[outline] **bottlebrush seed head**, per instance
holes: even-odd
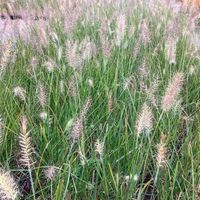
[[[76,79],[74,75],[72,75],[69,80],[68,83],[68,92],[69,96],[74,97],[76,97],[78,93],[78,91],[76,83]]]
[[[75,70],[81,70],[83,67],[83,58],[82,58],[80,53],[78,51],[78,46],[77,42],[74,42],[69,40],[68,39],[66,47],[67,46],[66,54],[67,60],[70,66]]]
[[[148,136],[153,126],[153,115],[151,110],[147,104],[145,102],[144,105],[143,105],[139,115],[138,116],[136,124],[136,130],[137,136],[139,136],[143,133],[144,133]]]
[[[63,94],[65,93],[65,81],[64,80],[60,80],[59,84],[60,86],[60,93]]]
[[[76,118],[73,123],[72,125],[71,134],[70,132],[70,137],[73,143],[74,142],[75,142],[80,139],[83,134],[84,125],[83,124],[83,120],[79,118]]]
[[[147,21],[145,20],[144,20],[141,25],[141,29],[140,38],[143,44],[146,45],[148,43],[149,43],[151,38],[150,37],[150,33]]]
[[[32,156],[33,150],[31,142],[30,133],[31,132],[27,131],[28,120],[27,120],[26,116],[22,116],[20,122],[20,128],[19,143],[21,155],[20,161],[22,165],[29,168],[30,169],[34,163],[33,162]]]
[[[156,92],[159,86],[159,81],[158,77],[154,77],[154,79],[151,84],[149,88],[146,87],[145,89],[145,93],[146,93],[148,99],[152,106],[157,107],[158,101],[156,94]]]
[[[33,57],[30,62],[30,65],[27,69],[27,73],[31,75],[35,73],[37,69],[38,63],[38,61],[36,57]]]
[[[83,166],[86,164],[87,160],[83,151],[82,151],[80,147],[79,148],[78,153],[82,167]]]
[[[108,37],[106,33],[104,31],[100,31],[100,39],[103,56],[106,58],[104,59],[109,59],[112,53],[112,46],[111,42],[110,42]]]
[[[72,127],[70,135],[71,140],[74,142],[80,139],[83,134],[84,128],[84,120],[85,116],[87,113],[91,105],[91,101],[92,101],[91,97],[88,97],[84,103],[79,115],[79,117],[77,117],[74,121],[72,125]]]
[[[84,103],[80,113],[80,118],[84,118],[88,111],[90,107],[92,102],[92,98],[90,97],[88,97]]]
[[[1,168],[0,169],[0,199],[3,200],[15,200],[17,197],[19,193],[18,190],[17,186],[14,179],[10,173],[6,171]]]
[[[126,16],[124,14],[120,14],[117,18],[116,26],[116,30],[115,41],[116,46],[120,46],[125,36],[126,26]]]
[[[39,118],[44,122],[46,121],[48,116],[47,112],[42,112],[39,114]]]
[[[15,96],[20,100],[24,102],[26,101],[26,90],[23,88],[19,86],[15,87],[13,90],[14,96]]]
[[[47,98],[46,89],[44,84],[40,82],[37,87],[37,91],[36,91],[38,99],[39,105],[40,103],[40,106],[44,108],[47,104]]]
[[[148,65],[147,67],[147,62],[146,58],[145,58],[142,63],[140,67],[139,68],[139,72],[140,78],[144,80],[145,78],[146,80],[149,74]]]
[[[49,59],[48,58],[48,62],[47,60],[44,64],[45,69],[49,72],[53,72],[57,67],[58,69],[57,65],[53,60]]]
[[[91,41],[89,37],[87,37],[80,43],[79,48],[80,52],[81,50],[81,57],[84,61],[87,60],[91,59],[92,57],[96,55],[96,47],[95,43]]]
[[[184,74],[181,72],[177,72],[172,78],[165,92],[165,94],[162,100],[162,107],[163,111],[167,112],[168,111],[173,108],[176,104],[177,103],[179,94],[181,91],[184,79]]]
[[[108,96],[108,111],[111,112],[113,108],[113,98],[112,91],[109,91]]]
[[[94,87],[94,83],[93,79],[90,78],[86,80],[87,83],[89,87],[92,87],[90,88]]]
[[[11,41],[8,41],[8,42],[4,44],[2,49],[4,50],[0,53],[2,53],[0,60],[0,73],[2,73],[5,69],[7,65],[10,61],[11,55],[13,49],[13,45]]]
[[[139,40],[135,42],[135,45],[133,49],[133,53],[132,54],[135,59],[137,57],[139,52],[140,52],[141,46],[141,41]]]
[[[94,146],[95,148],[95,152],[101,156],[103,155],[104,147],[104,143],[102,142],[98,139],[97,139]]]
[[[58,171],[57,167],[53,166],[49,166],[48,168],[44,170],[44,174],[46,179],[49,181],[54,179],[57,173],[57,169]]]
[[[124,88],[123,86],[124,90],[132,90],[130,89],[134,88],[134,78],[132,74],[131,76],[125,79],[124,84]]]
[[[163,134],[161,134],[160,142],[157,146],[157,157],[156,155],[157,165],[160,169],[161,168],[165,167],[167,163],[167,152],[166,141],[165,143],[166,139],[166,136]]]

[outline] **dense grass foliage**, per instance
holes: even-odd
[[[199,36],[198,11],[194,8],[173,1],[169,2],[152,0],[148,2],[128,0],[124,2],[116,1],[82,1],[58,1],[45,2],[41,1],[33,4],[24,2],[15,5],[3,3],[5,10],[9,11],[7,17],[1,19],[1,23],[11,24],[16,22],[19,26],[24,23],[22,31],[13,35],[8,33],[13,30],[11,25],[6,33],[1,31],[0,94],[0,113],[1,117],[0,126],[0,160],[1,164],[0,175],[0,199],[38,199],[67,200],[71,199],[116,200],[143,199],[176,200],[196,200],[200,198],[200,89]],[[10,19],[9,15],[13,9],[17,6],[13,16],[18,15],[20,19]]]

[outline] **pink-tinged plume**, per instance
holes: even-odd
[[[168,111],[174,106],[175,106],[178,101],[178,97],[182,87],[184,78],[184,74],[181,72],[177,72],[173,77],[167,88],[164,96],[162,100],[162,107],[163,111],[167,112]]]

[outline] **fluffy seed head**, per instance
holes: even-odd
[[[94,83],[93,79],[87,79],[87,82],[88,86],[93,87],[94,87]]]
[[[133,180],[137,182],[139,180],[139,176],[140,175],[136,174],[133,176]]]
[[[38,59],[35,57],[34,56],[31,60],[30,64],[34,70],[35,70],[38,64]]]
[[[110,91],[108,95],[108,111],[111,112],[113,108],[113,98],[112,91]]]
[[[126,185],[129,185],[132,178],[132,175],[131,174],[129,175],[124,176],[124,180]]]
[[[60,90],[61,94],[64,94],[65,92],[65,81],[64,80],[60,80]]]
[[[60,61],[62,57],[63,51],[62,47],[60,46],[57,51],[57,55],[58,61]]]
[[[183,83],[184,78],[184,74],[180,72],[177,72],[172,78],[165,92],[165,94],[162,100],[162,107],[163,111],[167,112],[168,111],[174,106],[175,106],[178,100],[178,96],[181,90]]]
[[[83,60],[80,53],[78,51],[78,47],[77,43],[75,43],[72,41],[68,40],[67,42],[67,46],[66,55],[69,65],[75,70],[81,70],[83,67]]]
[[[112,44],[111,44],[107,35],[104,31],[100,31],[100,38],[102,51],[103,55],[105,58],[105,59],[109,59],[110,55],[111,57],[112,49]]]
[[[13,89],[14,97],[15,95],[18,99],[19,97],[19,100],[25,102],[26,100],[26,90],[23,88],[19,86],[18,86]]]
[[[70,133],[70,137],[73,143],[74,142],[75,142],[80,139],[83,134],[84,125],[83,124],[83,120],[79,118],[76,118],[73,123],[72,126],[71,132]]]
[[[37,67],[38,65],[38,61],[36,57],[33,57],[30,62],[30,65],[27,70],[27,73],[31,75],[36,72]]]
[[[139,68],[139,74],[141,79],[146,79],[147,78],[149,73],[146,59],[144,59],[140,67]]]
[[[47,104],[47,98],[46,89],[44,84],[40,82],[37,87],[37,90],[36,94],[37,92],[38,101],[40,105],[40,106],[44,108]]]
[[[68,83],[68,92],[69,96],[74,97],[76,97],[78,92],[78,90],[76,84],[76,79],[74,75],[72,75],[69,80]]]
[[[138,116],[136,124],[136,130],[137,136],[140,136],[143,132],[148,136],[153,126],[153,115],[150,108],[149,107],[145,102],[144,105],[142,107],[140,114]]]
[[[145,91],[148,99],[152,106],[157,107],[157,99],[155,94],[155,90],[154,92],[153,88],[149,87],[151,88],[145,88]]]
[[[147,20],[144,20],[141,25],[141,29],[140,38],[143,44],[145,45],[150,42],[150,33],[148,25],[146,21]]]
[[[124,14],[120,14],[117,18],[116,30],[115,41],[116,46],[120,46],[125,36],[126,26],[126,16]]]
[[[103,155],[104,147],[104,143],[102,142],[98,139],[97,140],[95,143],[94,148],[95,146],[95,151],[98,155],[102,156]]]
[[[51,39],[53,43],[58,43],[59,41],[58,34],[57,36],[56,32],[52,32],[52,30],[49,34],[50,38]]]
[[[191,76],[195,74],[196,70],[196,67],[195,66],[191,66],[189,69],[189,73]]]
[[[182,25],[183,23],[181,22],[183,22],[180,17],[175,17],[174,19],[169,21],[169,23],[166,28],[165,34],[165,38],[169,39],[170,37],[171,39],[172,40],[177,40],[177,39],[183,31],[182,28],[183,28]]]
[[[95,43],[91,41],[89,37],[87,37],[80,43],[79,48],[81,52],[81,56],[84,61],[87,60],[91,59],[92,57],[96,55],[96,47]]]
[[[88,111],[90,107],[92,102],[92,98],[90,97],[88,97],[84,103],[80,113],[80,118],[84,118]]]
[[[139,175],[137,174],[133,175],[132,174],[124,176],[124,180],[126,185],[128,186],[130,183],[131,179],[133,179],[136,183],[139,179]]]
[[[79,117],[77,117],[74,121],[72,125],[72,127],[70,135],[71,140],[74,142],[80,139],[83,134],[84,128],[84,119],[91,105],[91,101],[92,101],[91,97],[88,97],[84,103],[79,115]]]
[[[73,32],[74,29],[78,21],[83,14],[83,10],[79,8],[81,7],[76,5],[77,3],[76,1],[72,2],[74,1],[68,1],[71,6],[69,6],[67,10],[65,8],[67,7],[63,6],[63,5],[67,3],[65,0],[64,2],[59,5],[62,5],[60,9],[64,11],[61,12],[65,13],[64,23],[64,27],[66,32],[68,36],[72,36]],[[79,3],[80,5],[80,0]]]
[[[134,86],[134,78],[135,77],[131,76],[127,78],[126,79],[124,82],[124,90],[129,90],[133,88]]]
[[[4,44],[2,50],[1,55],[2,53],[0,60],[0,74],[3,73],[3,72],[5,69],[7,65],[10,61],[12,51],[13,47],[12,48],[12,43],[13,42],[9,41],[8,42]]]
[[[197,186],[197,200],[200,199],[200,182]]]
[[[52,60],[51,59],[47,59],[49,60],[45,62],[44,65],[45,69],[49,72],[53,72],[57,67],[56,63]]]
[[[155,107],[157,107],[158,101],[155,93],[156,93],[157,90],[159,86],[159,81],[157,77],[155,77],[153,81],[152,82],[152,83],[148,89],[146,86],[145,91],[145,92],[149,101],[151,104],[152,105]]]
[[[48,168],[44,170],[44,174],[46,179],[49,181],[54,179],[57,173],[57,167],[53,166],[49,166]]]
[[[41,112],[39,115],[39,116],[42,121],[46,121],[48,116],[49,115],[45,112]]]
[[[28,131],[27,130],[28,121],[26,117],[27,116],[22,116],[20,122],[20,132],[19,139],[20,153],[21,151],[20,157],[21,155],[20,161],[22,165],[29,168],[29,170],[34,163],[33,162],[32,156],[33,150],[31,143],[30,132]]]
[[[1,167],[0,169],[0,199],[3,200],[15,200],[17,197],[19,193],[17,187],[17,186],[14,179],[9,172],[4,171]]]
[[[42,43],[42,46],[47,46],[48,42],[47,34],[46,29],[46,25],[42,23],[39,23],[37,27],[37,30],[38,38],[40,42],[41,45]]]
[[[165,167],[167,163],[166,156],[167,158],[167,154],[166,141],[165,143],[166,139],[166,136],[163,134],[161,134],[160,142],[157,146],[157,157],[156,155],[157,165],[160,169],[161,168]]]
[[[136,58],[140,50],[141,46],[141,42],[138,40],[138,42],[137,40],[133,49],[133,57]]]
[[[81,149],[82,148],[79,148],[78,153],[82,167],[83,166],[86,164],[87,160],[84,154]]]

